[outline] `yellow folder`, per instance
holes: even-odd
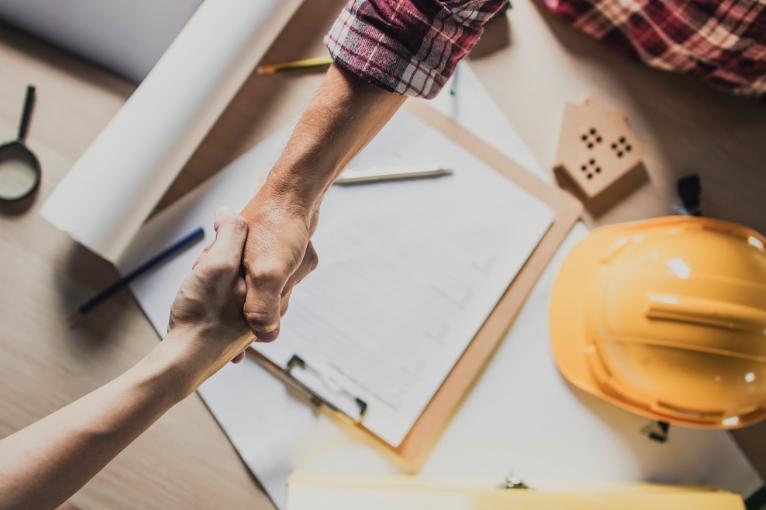
[[[544,510],[745,510],[741,496],[729,492],[707,488],[639,484],[602,486],[586,485],[540,489],[519,489],[491,488],[490,484],[469,484],[434,480],[426,481],[412,477],[353,477],[315,476],[299,473],[293,475],[288,483],[287,510],[333,510],[354,509],[377,510],[417,510],[428,509],[451,510],[505,510],[509,509]]]

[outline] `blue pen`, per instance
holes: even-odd
[[[167,248],[143,263],[125,276],[100,292],[80,306],[72,318],[84,315],[120,291],[127,286],[133,281],[156,266],[204,238],[205,233],[203,227],[199,227],[173,243]]]

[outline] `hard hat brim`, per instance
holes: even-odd
[[[553,354],[559,370],[568,381],[579,389],[611,401],[611,396],[603,392],[588,365],[586,355],[588,341],[586,332],[587,302],[593,296],[596,272],[598,261],[608,247],[614,240],[615,234],[605,229],[596,229],[572,248],[565,258],[554,281],[549,307],[549,325]]]

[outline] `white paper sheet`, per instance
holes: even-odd
[[[113,262],[118,258],[173,180],[299,4],[301,0],[206,0],[196,12],[144,81],[56,188],[42,208],[42,216],[94,252]]]
[[[552,172],[544,170],[532,155],[526,144],[483,86],[469,64],[464,61],[458,64],[456,72],[437,96],[428,103],[446,115],[454,118],[459,124],[499,150],[525,168],[532,171],[545,180],[551,181]]]

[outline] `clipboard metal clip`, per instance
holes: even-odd
[[[306,393],[310,395],[312,403],[316,405],[323,405],[334,411],[345,415],[358,424],[362,422],[368,410],[368,403],[363,399],[354,395],[347,390],[339,386],[334,380],[330,380],[315,368],[306,363],[304,359],[294,353],[287,363],[284,373],[293,383],[299,386]],[[356,416],[351,416],[333,403],[322,397],[297,378],[292,371],[295,369],[300,369],[310,374],[324,384],[330,390],[340,394],[347,398],[351,399],[358,408],[358,412]]]

